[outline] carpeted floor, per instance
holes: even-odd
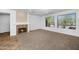
[[[45,30],[34,30],[36,31],[32,31],[28,33],[22,33],[18,35],[17,36],[17,40],[19,40],[21,44],[21,46],[17,49],[22,50],[78,50],[79,48],[79,37],[76,37],[72,36],[59,33],[47,31]]]
[[[18,35],[15,37],[10,37],[9,34],[0,34],[0,50],[78,50],[79,48],[79,37],[76,37],[64,34],[53,32],[48,31],[44,30],[36,30],[32,31],[28,33],[22,33]]]

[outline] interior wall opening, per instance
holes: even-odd
[[[10,14],[8,13],[0,13],[0,37],[3,37],[8,35],[9,37],[10,35]]]

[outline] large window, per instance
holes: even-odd
[[[47,27],[54,27],[55,26],[54,17],[50,16],[45,18],[46,26]]]
[[[58,18],[57,22],[58,20],[57,26],[58,24],[58,28],[63,28],[72,29],[76,29],[76,13],[73,13],[71,14],[59,15]]]

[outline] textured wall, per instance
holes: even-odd
[[[26,13],[22,11],[18,11],[17,9],[16,14],[16,20],[17,24],[24,23],[28,22],[27,21],[27,13]]]

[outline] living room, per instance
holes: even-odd
[[[3,43],[5,43],[5,44],[2,45],[1,43],[1,47],[0,49],[15,49],[16,51],[16,49],[25,50],[41,50],[41,49],[45,50],[49,49],[50,50],[65,50],[63,49],[67,50],[66,49],[68,50],[79,49],[78,47],[79,43],[79,29],[78,31],[79,27],[79,19],[78,21],[79,17],[78,18],[79,14],[79,10],[77,9],[15,9],[11,10],[5,9],[4,10],[0,10],[1,13],[6,13],[10,14],[10,33],[9,37],[10,36],[9,40],[5,40],[5,39],[3,40]],[[13,45],[9,47],[9,46],[8,47],[8,48],[6,47],[7,45]],[[6,43],[4,42],[8,41],[8,43]]]

